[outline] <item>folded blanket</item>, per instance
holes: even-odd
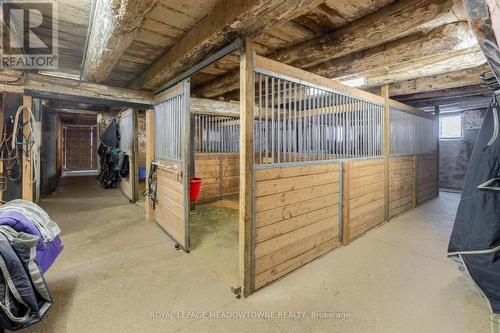
[[[34,235],[39,237],[39,241],[37,244],[36,261],[40,268],[43,274],[51,267],[55,260],[64,248],[58,235],[52,241],[46,242],[43,241],[40,231],[35,226],[30,219],[22,213],[17,211],[0,211],[0,225],[8,225],[18,232],[23,232],[29,234]]]
[[[61,231],[59,227],[55,222],[51,220],[49,216],[41,207],[36,204],[32,202],[20,199],[16,199],[9,202],[0,207],[0,212],[19,212],[23,214],[30,219],[34,226],[38,229],[43,241],[48,243],[58,236]]]

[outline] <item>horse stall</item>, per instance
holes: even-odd
[[[148,159],[152,165],[149,178],[147,214],[182,248],[196,257],[216,275],[232,287],[236,294],[246,296],[336,248],[348,244],[368,231],[438,195],[437,174],[437,127],[435,117],[417,109],[389,99],[387,90],[381,97],[257,55],[252,51],[252,43],[246,43],[240,66],[240,104],[199,99],[189,96],[189,79],[157,95],[155,109],[147,114],[147,136],[154,139],[154,146],[148,143]],[[189,180],[193,177],[202,178],[201,193],[196,203],[189,200]]]
[[[248,295],[341,245],[346,245],[369,230],[437,195],[437,126],[434,117],[420,110],[389,99],[387,91],[383,96],[374,95],[251,53],[244,53],[240,88],[247,88],[242,94],[242,128],[247,128],[241,140],[254,148],[242,153],[242,166],[249,163],[252,173],[241,173],[240,182],[251,188],[240,193],[251,193],[241,206],[246,210],[240,212],[240,232],[245,227],[242,248],[246,249],[240,259],[242,294]]]
[[[238,265],[238,212],[239,172],[239,104],[197,99],[189,96],[189,79],[158,96],[154,114],[154,154],[153,171],[150,175],[150,180],[156,188],[148,187],[148,193],[155,192],[154,220],[176,243],[178,247],[198,258],[216,275],[229,285],[233,286],[237,284]],[[187,182],[197,178],[201,179],[201,190],[197,199],[191,198],[193,194],[192,182]]]

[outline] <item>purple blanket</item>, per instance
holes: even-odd
[[[63,249],[63,246],[59,237],[54,238],[51,242],[43,242],[39,231],[24,214],[12,211],[5,212],[0,212],[0,225],[7,225],[19,232],[22,232],[38,236],[39,240],[37,246],[36,261],[42,273],[45,273],[52,265]]]

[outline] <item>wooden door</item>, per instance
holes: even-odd
[[[176,243],[186,251],[189,251],[189,220],[190,216],[189,197],[189,181],[191,136],[190,111],[190,83],[189,79],[155,96],[155,163],[157,167],[157,202],[155,210],[155,221]]]
[[[97,159],[96,150],[94,146],[96,138],[95,126],[64,126],[64,167],[65,171],[80,171],[97,170]]]

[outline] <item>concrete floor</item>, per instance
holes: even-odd
[[[489,314],[486,304],[475,294],[455,267],[445,256],[449,234],[459,198],[456,194],[444,193],[438,198],[368,233],[348,246],[340,248],[320,258],[244,300],[235,299],[226,284],[202,266],[194,255],[174,250],[174,244],[153,224],[145,224],[141,207],[130,203],[117,190],[99,190],[94,180],[84,177],[65,178],[58,190],[41,204],[61,227],[65,250],[46,276],[55,303],[43,321],[25,332],[270,332],[397,332],[488,333]],[[266,313],[269,319],[192,319],[192,315],[204,316],[196,311],[219,311],[219,316],[245,316]],[[345,313],[344,319],[311,319],[311,312]],[[287,311],[306,312],[307,319],[282,318],[286,315],[301,315]]]

